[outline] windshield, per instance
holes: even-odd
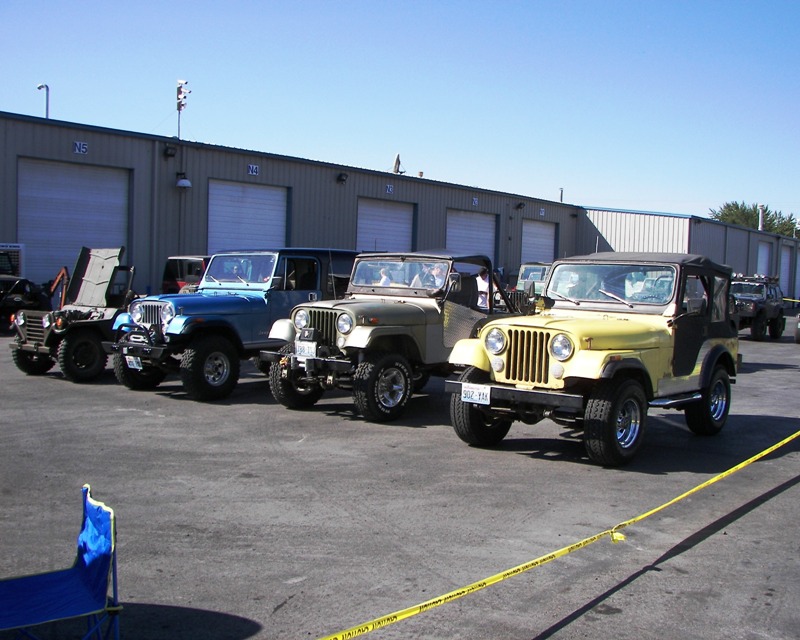
[[[270,281],[274,272],[276,261],[276,254],[226,254],[213,256],[204,277],[204,282],[251,283],[258,283],[262,284]]]
[[[637,303],[656,304],[667,304],[672,298],[675,285],[675,269],[670,266],[634,264],[582,264],[563,264],[556,266],[549,281],[545,295],[557,299],[565,299],[573,301],[592,301],[629,304]]]
[[[765,289],[764,284],[758,283],[736,282],[731,284],[731,294],[746,295],[761,297],[765,297]]]
[[[524,266],[521,270],[519,280],[524,281],[534,281],[539,282],[544,281],[548,266]]]
[[[356,263],[351,283],[355,286],[394,288],[400,287],[423,288],[436,291],[444,287],[449,269],[449,263],[444,261],[405,260],[398,258],[360,260]]]

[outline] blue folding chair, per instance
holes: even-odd
[[[117,582],[115,518],[113,510],[92,498],[90,485],[82,486],[83,502],[83,517],[81,529],[77,539],[77,554],[73,567],[63,570],[0,580],[0,630],[17,630],[19,637],[38,638],[29,628],[60,620],[83,617],[87,618],[87,631],[82,639],[119,637],[119,614],[122,608],[118,602]]]

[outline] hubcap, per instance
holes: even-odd
[[[398,405],[405,394],[407,381],[403,372],[399,368],[392,367],[386,369],[382,372],[377,384],[377,395],[380,402],[385,407],[392,408]]]
[[[628,448],[636,442],[641,426],[641,413],[639,405],[634,400],[627,400],[620,409],[617,419],[616,426],[616,436],[619,446],[624,449]]]
[[[228,378],[230,371],[228,360],[223,354],[217,352],[209,355],[205,362],[204,369],[204,375],[207,382],[213,386],[218,386],[223,384]]]
[[[725,414],[727,407],[727,395],[725,386],[722,381],[718,381],[710,391],[709,403],[710,415],[714,421],[719,421]]]

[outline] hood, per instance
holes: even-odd
[[[67,299],[72,304],[79,306],[108,307],[107,296],[125,248],[93,249],[82,247],[68,286]]]
[[[496,321],[492,325],[502,324],[512,326],[523,324],[527,327],[546,330],[553,334],[562,332],[571,336],[582,349],[599,350],[629,350],[655,348],[670,340],[670,332],[666,325],[666,318],[658,316],[647,316],[647,320],[630,315],[616,314],[607,314],[587,316],[552,316],[543,314],[534,316],[527,316],[524,323],[519,323],[520,317]]]
[[[421,304],[419,300],[372,297],[362,297],[342,300],[333,300],[316,302],[312,305],[298,305],[310,309],[331,309],[350,312],[356,319],[363,318],[372,318],[376,320],[365,324],[378,325],[416,325],[425,324],[428,317],[441,315],[434,300],[427,300]]]
[[[263,312],[266,304],[265,293],[261,291],[248,292],[244,291],[230,292],[171,294],[152,296],[142,300],[146,301],[168,301],[172,303],[178,316],[185,315],[217,315],[239,314],[251,312]]]

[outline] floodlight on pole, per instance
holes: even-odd
[[[186,99],[191,90],[185,88],[189,81],[177,79],[177,101],[176,105],[178,114],[178,139],[180,139],[180,135],[181,113],[186,106]]]
[[[38,91],[39,90],[45,89],[46,101],[46,118],[49,119],[49,87],[46,83],[42,83],[37,86]]]

